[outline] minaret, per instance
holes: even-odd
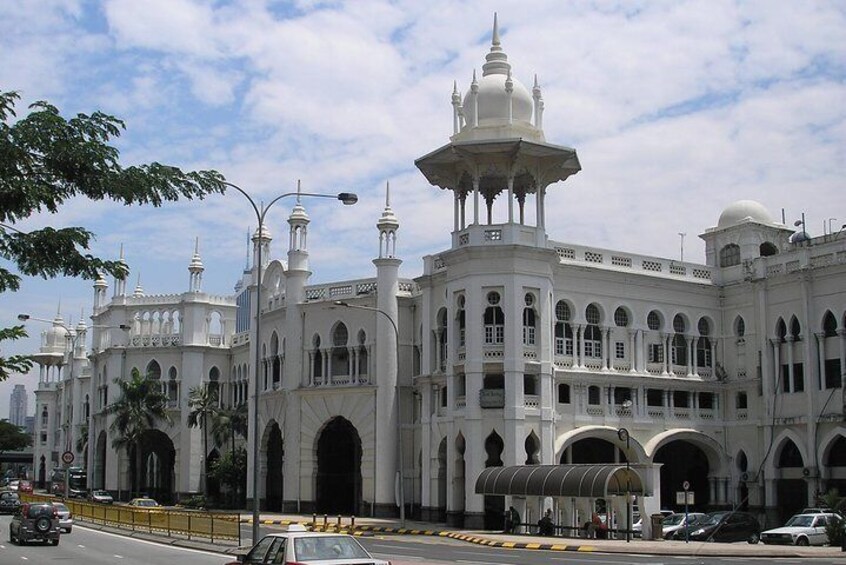
[[[137,276],[137,281],[135,289],[133,293],[133,297],[143,297],[145,294],[143,288],[141,284],[141,273],[139,272]]]
[[[310,219],[301,202],[301,184],[298,179],[297,188],[297,201],[288,219],[289,229],[288,267],[285,273],[285,318],[286,336],[283,345],[282,389],[286,391],[294,390],[304,384],[301,380],[308,372],[308,356],[299,354],[307,348],[311,348],[304,345],[306,338],[303,334],[303,306],[306,302],[305,288],[310,276],[307,235]],[[297,509],[300,497],[302,481],[299,480],[301,463],[299,437],[292,433],[290,440],[286,438],[286,455],[284,459],[283,475],[285,479],[283,508]],[[286,415],[286,425],[293,429],[299,429],[301,415],[299,410],[287,410]]]
[[[100,308],[105,307],[106,293],[108,285],[101,271],[98,271],[98,277],[94,283],[94,307],[95,313]]]
[[[386,206],[376,226],[379,231],[380,249],[378,258],[373,260],[377,270],[377,308],[380,312],[374,312],[376,327],[376,356],[377,412],[385,423],[376,427],[376,446],[391,446],[380,450],[377,460],[377,477],[394,477],[398,471],[396,451],[398,427],[396,403],[400,400],[397,396],[397,384],[408,385],[411,381],[409,375],[398,375],[399,351],[397,330],[400,326],[398,315],[398,271],[402,261],[396,257],[396,233],[399,227],[399,223],[390,206],[390,185],[386,184]],[[394,483],[390,480],[378,482],[375,499],[379,501],[394,501]]]
[[[114,297],[126,295],[126,279],[129,273],[128,268],[127,267],[126,277],[122,278],[115,277],[114,282]],[[124,258],[124,247],[121,243],[120,250],[119,262],[125,266],[129,267],[128,266]]]
[[[198,236],[195,240],[195,248],[193,256],[188,268],[189,272],[189,292],[198,293],[202,292],[202,278],[204,267],[199,252],[199,239]]]

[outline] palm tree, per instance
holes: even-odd
[[[219,409],[217,389],[200,385],[189,390],[188,403],[191,410],[188,415],[187,424],[191,427],[200,427],[203,433],[202,437],[203,441],[203,464],[201,469],[202,473],[203,495],[206,500],[208,496],[208,483],[207,479],[208,469],[208,425]]]
[[[232,463],[236,461],[236,434],[246,438],[248,426],[248,412],[246,402],[234,407],[228,407],[219,409],[213,417],[211,430],[213,439],[217,445],[222,447],[227,441],[231,441],[231,450],[229,459]],[[234,505],[238,495],[239,485],[238,481],[230,484],[230,504]]]
[[[118,378],[114,380],[120,391],[118,399],[106,408],[106,413],[115,416],[109,430],[115,434],[112,444],[113,449],[126,449],[127,457],[131,460],[133,451],[135,455],[134,475],[132,487],[137,487],[136,492],[140,492],[143,463],[141,451],[142,443],[145,433],[155,428],[158,420],[171,424],[171,419],[167,411],[167,396],[161,393],[158,381],[142,375],[137,369],[133,368],[129,380]]]
[[[89,428],[89,422],[87,421],[80,426],[80,431],[75,444],[76,452],[82,455],[83,461],[87,460],[87,456]]]

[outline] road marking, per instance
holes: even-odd
[[[97,528],[86,528],[83,526],[79,526],[93,533],[122,539],[127,541],[131,541],[143,544],[158,546],[166,545],[172,549],[188,552],[197,553],[202,553],[218,557],[226,553],[201,550],[173,545],[166,542],[160,542],[144,540],[139,538],[129,537],[125,535],[117,534],[96,529]]]
[[[124,557],[120,555],[115,554],[115,555],[112,556],[119,559],[123,559]]]
[[[85,549],[85,546],[80,544],[78,544],[78,547],[84,549]]]
[[[21,556],[21,559],[23,560],[27,560],[29,559],[25,556]]]

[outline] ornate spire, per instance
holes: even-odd
[[[380,258],[391,258],[395,256],[396,250],[396,232],[399,228],[399,222],[392,209],[390,203],[390,184],[388,180],[386,183],[386,201],[384,210],[381,217],[377,223],[380,235]]]
[[[139,272],[137,276],[137,283],[134,291],[133,294],[134,297],[141,297],[145,295],[144,292],[143,288],[141,285],[141,273]]]
[[[296,224],[302,225],[310,223],[310,219],[301,203],[301,182],[298,178],[297,185],[297,198],[296,203],[289,217],[288,223],[292,226]]]
[[[202,288],[202,275],[204,268],[199,252],[199,238],[195,237],[195,248],[193,256],[188,268],[190,274],[189,277],[189,292],[201,292]]]
[[[508,62],[506,53],[502,49],[499,35],[497,15],[495,12],[490,52],[486,56],[486,62],[483,66],[483,76],[494,74],[506,74],[510,69],[510,65]]]

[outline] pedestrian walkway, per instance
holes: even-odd
[[[333,518],[327,517],[325,527],[323,516],[301,515],[262,513],[260,517],[263,533],[282,529],[289,524],[297,523],[319,530],[341,531],[355,535],[408,535],[437,536],[492,547],[552,551],[685,556],[781,558],[829,558],[846,556],[838,547],[802,547],[739,543],[715,543],[633,539],[632,541],[537,536],[485,531],[462,530],[439,524],[409,520],[402,529],[397,518],[368,518],[356,517],[354,525],[349,517],[342,517],[339,528],[337,515]],[[227,554],[245,553],[251,545],[249,538],[245,538],[241,547],[225,542],[212,543],[195,539],[175,538],[148,532],[122,530],[114,527],[85,523],[88,527],[161,543]],[[250,516],[242,513],[241,524],[249,525],[253,522]]]
[[[356,517],[353,525],[350,517],[342,517],[338,528],[338,517],[312,516],[263,513],[259,516],[262,525],[282,527],[294,523],[299,523],[320,530],[326,529],[362,535],[377,534],[441,536],[486,546],[537,550],[659,555],[728,557],[760,557],[783,558],[820,557],[844,557],[839,547],[801,547],[758,544],[752,545],[744,542],[734,543],[683,542],[679,541],[632,539],[629,543],[622,539],[618,540],[559,537],[545,537],[526,534],[507,534],[499,532],[462,530],[428,522],[406,521],[405,528],[401,528],[397,518],[376,518]],[[242,523],[252,524],[251,516],[242,515]]]

